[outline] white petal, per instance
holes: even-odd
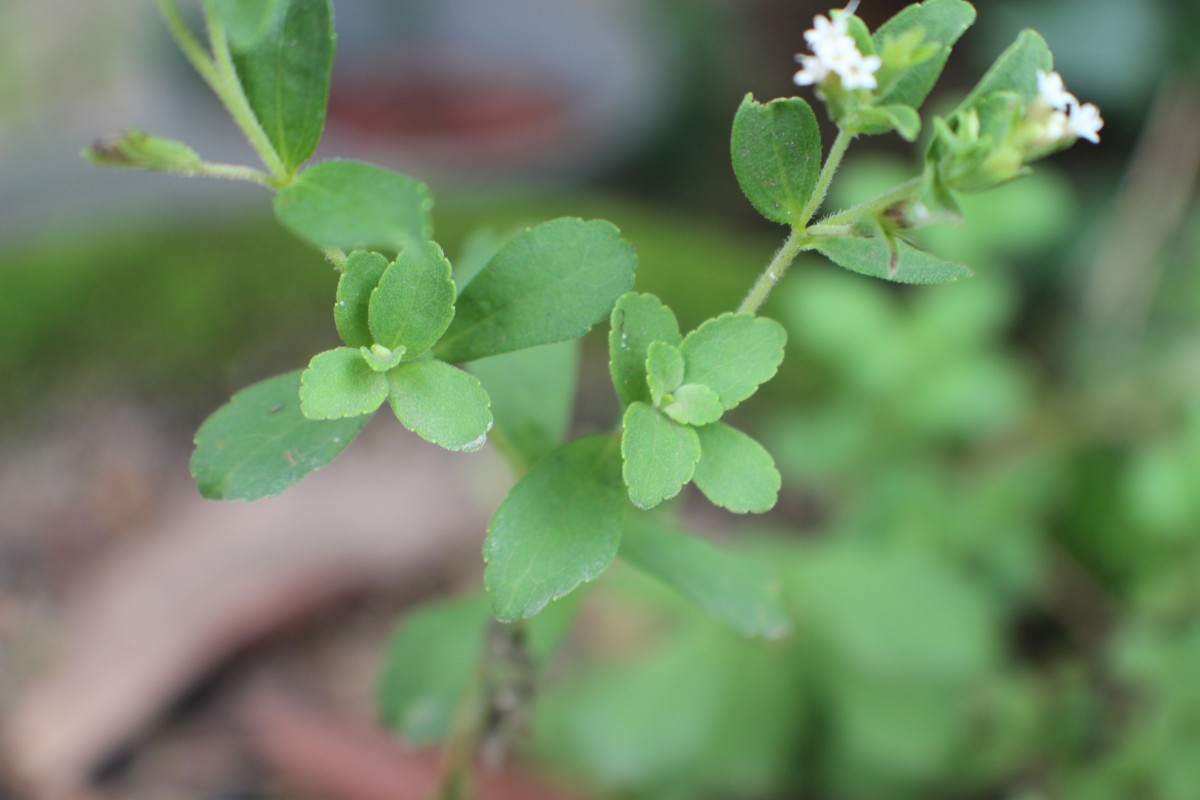
[[[1081,105],[1076,104],[1071,106],[1068,123],[1071,132],[1080,138],[1086,139],[1094,144],[1099,142],[1098,134],[1104,124],[1098,107],[1090,103]]]

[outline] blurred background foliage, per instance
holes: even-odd
[[[1200,321],[1200,205],[1195,201],[1200,115],[1199,15],[1192,3],[1018,0],[979,4],[980,21],[960,44],[933,105],[951,105],[1022,26],[1044,33],[1068,85],[1106,114],[1101,146],[1081,145],[1001,190],[965,200],[966,223],[927,232],[930,249],[973,267],[975,279],[937,288],[895,287],[844,272],[816,258],[800,262],[764,310],[789,329],[788,355],[779,376],[736,420],[776,454],[786,491],[776,512],[750,522],[706,511],[685,495],[681,514],[697,529],[779,568],[795,627],[783,641],[747,641],[620,564],[593,589],[566,645],[545,668],[529,747],[554,769],[626,798],[1153,798],[1190,800],[1200,784]],[[41,47],[21,26],[42,30],[69,2],[0,1],[0,199],[0,437],[27,439],[73,409],[132,397],[167,411],[183,449],[202,416],[250,380],[297,366],[331,341],[332,270],[273,225],[265,198],[253,190],[92,171],[74,158],[91,136],[128,124],[190,139],[214,157],[245,155],[168,48],[147,3],[116,3]],[[640,252],[639,286],[675,306],[685,329],[736,304],[781,237],[742,202],[728,164],[728,125],[741,94],[790,95],[791,56],[820,4],[783,0],[560,3],[546,22],[546,2],[505,2],[484,57],[525,53],[524,31],[540,24],[563,45],[534,63],[499,63],[491,109],[451,57],[416,70],[370,32],[379,23],[471,44],[479,2],[338,3],[342,35],[326,154],[366,155],[433,181],[439,237],[453,255],[480,226],[502,234],[522,223],[565,214],[612,219]],[[911,174],[916,162],[893,140],[864,141],[839,179],[832,202],[843,206]],[[603,342],[587,341],[576,429],[612,424],[616,408],[603,377]],[[380,90],[380,76],[395,76],[396,114],[365,115],[355,92]],[[865,1],[859,13],[876,26],[902,4]],[[478,623],[479,613],[442,613],[442,632]],[[566,130],[591,134],[548,153]]]

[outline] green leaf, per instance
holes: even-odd
[[[652,397],[647,383],[646,364],[650,345],[656,341],[678,346],[683,339],[674,313],[654,295],[629,292],[621,296],[614,306],[611,317],[609,339],[610,371],[614,386],[623,404],[627,405],[637,401],[650,402]]]
[[[464,598],[431,603],[405,616],[395,630],[384,653],[382,669],[376,691],[376,703],[382,723],[409,744],[418,746],[438,742],[446,736],[471,675],[476,668],[483,650],[489,615],[486,597],[481,593]]]
[[[914,108],[903,105],[888,105],[863,108],[854,115],[853,123],[856,130],[862,134],[873,135],[885,133],[895,130],[901,137],[910,142],[915,141],[921,130],[921,118]]]
[[[321,137],[324,125],[334,50],[333,16],[330,0],[288,0],[281,22],[262,31],[252,47],[235,52],[235,65],[249,103],[272,145],[289,171],[293,172],[312,155]],[[239,23],[237,36],[241,37],[246,31]]]
[[[202,495],[209,499],[253,500],[279,493],[312,471],[329,463],[360,433],[370,417],[366,415],[349,419],[330,421],[309,421],[300,411],[300,370],[257,383],[235,394],[231,401],[212,414],[197,431],[190,469]]]
[[[690,383],[681,386],[673,392],[671,401],[662,407],[662,411],[669,417],[679,423],[690,425],[707,425],[720,419],[725,410],[717,393],[704,384]]]
[[[699,440],[694,430],[670,420],[657,410],[641,402],[635,402],[629,406],[624,416],[621,449],[623,464],[622,476],[629,492],[629,498],[638,508],[649,509],[675,496],[692,477],[701,455]]]
[[[861,274],[902,283],[917,284],[935,284],[951,282],[974,274],[966,265],[943,260],[927,252],[916,248],[901,239],[894,239],[896,250],[891,250],[884,238],[876,236],[871,238],[853,237],[821,238],[817,240],[816,249],[841,267]]]
[[[435,351],[437,357],[450,362],[461,362],[582,336],[597,322],[607,317],[618,297],[632,286],[637,260],[633,248],[609,222],[561,218],[524,230],[508,241],[464,290],[458,302],[456,317]]]
[[[759,385],[773,378],[783,358],[786,333],[781,325],[773,320],[746,313],[726,313],[703,324],[685,338],[680,348],[686,363],[685,382],[704,384],[716,392],[726,410],[731,409],[753,394]]]
[[[371,367],[357,348],[341,347],[317,354],[302,375],[299,393],[302,413],[309,419],[318,420],[352,417],[373,412],[388,398],[388,383],[385,376]]]
[[[1037,73],[1039,69],[1049,72],[1053,67],[1053,56],[1044,39],[1035,31],[1026,29],[1021,32],[1014,43],[1000,55],[980,81],[959,107],[960,111],[974,106],[983,98],[993,93],[1008,91],[1014,92],[1028,103],[1037,96]]]
[[[751,437],[723,423],[717,423],[697,429],[702,455],[696,467],[694,478],[696,485],[710,501],[735,513],[764,513],[775,506],[781,486],[781,477],[769,452]]]
[[[374,341],[390,349],[403,345],[406,349],[406,357],[411,359],[425,352],[435,344],[449,325],[454,315],[455,291],[450,265],[439,246],[432,242],[425,242],[405,249],[385,272],[370,297],[368,320]]]
[[[793,225],[803,222],[800,217],[813,195],[821,165],[822,154],[819,128],[815,115],[810,106],[802,98],[780,98],[763,106],[747,94],[735,115],[732,137],[732,160],[735,173],[742,190],[756,210],[770,221]]]
[[[617,553],[624,517],[628,506],[620,476],[619,453],[615,437],[605,435],[577,439],[559,448],[538,462],[511,490],[490,521],[484,551],[486,566],[484,580],[496,618],[506,622],[535,615],[548,603],[569,593],[583,583],[595,579],[605,570]]]
[[[430,359],[401,363],[386,376],[390,385],[389,398],[394,414],[407,428],[428,441],[450,450],[472,452],[482,449],[493,423],[488,395],[476,377],[444,362]]]
[[[561,443],[567,431],[572,409],[579,361],[579,341],[575,340],[536,347],[473,362],[468,369],[479,378],[490,397],[495,426],[491,434],[492,440],[527,469]]]
[[[881,53],[888,38],[895,40],[917,28],[924,33],[924,42],[942,45],[936,54],[907,68],[895,79],[895,83],[879,101],[883,105],[897,104],[918,108],[925,100],[941,73],[949,56],[952,46],[975,21],[976,13],[972,5],[964,0],[928,0],[906,7],[878,28],[873,37],[876,48]]]
[[[375,249],[396,252],[411,244],[432,239],[431,198],[424,184],[408,176],[366,163],[346,160],[332,160],[318,163],[306,169],[275,195],[274,206],[277,219],[295,235],[315,246],[337,248],[348,251],[356,249]]]
[[[646,377],[653,403],[657,405],[661,403],[663,396],[674,391],[682,384],[685,367],[683,357],[678,348],[674,345],[659,341],[650,343],[647,353],[646,366]]]
[[[725,551],[708,541],[670,529],[641,514],[631,514],[624,531],[620,549],[621,556],[636,567],[662,581],[710,615],[727,623],[747,636],[778,638],[789,632],[789,620],[782,601],[781,577],[765,564],[744,555]]]
[[[375,341],[369,328],[368,311],[371,295],[388,266],[388,260],[382,255],[365,251],[353,251],[344,264],[338,285],[334,310],[335,324],[339,334],[345,344],[352,347],[370,347]]]
[[[210,18],[219,19],[223,25],[233,52],[242,52],[252,49],[267,35],[277,30],[290,4],[290,0],[205,0],[205,9]]]

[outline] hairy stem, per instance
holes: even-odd
[[[245,166],[220,163],[204,162],[192,173],[196,175],[251,182],[269,188],[275,188],[275,183],[270,175],[260,170]]]
[[[898,202],[905,200],[913,196],[922,185],[925,179],[925,175],[919,175],[876,197],[834,214],[821,220],[820,227],[824,228],[844,224],[852,224],[864,215],[879,212]]]
[[[758,278],[737,310],[738,312],[756,313],[785,274],[800,252],[811,248],[811,237],[807,226],[827,195],[833,176],[839,167],[855,135],[844,129],[840,129],[824,163],[812,196],[802,211],[784,243],[763,272]]]

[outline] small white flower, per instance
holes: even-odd
[[[829,73],[828,69],[820,59],[814,56],[797,55],[796,58],[802,68],[794,76],[794,83],[799,86],[816,85],[823,81]]]
[[[828,48],[839,46],[841,39],[847,38],[848,29],[845,16],[839,15],[831,21],[823,15],[819,15],[814,18],[814,28],[805,31],[804,37],[812,52],[819,55]]]
[[[1068,126],[1070,133],[1080,138],[1086,139],[1093,143],[1099,143],[1098,133],[1102,128],[1104,123],[1097,106],[1088,102],[1080,106],[1077,102],[1070,107],[1068,119]]]
[[[852,61],[837,71],[843,86],[846,90],[862,89],[874,89],[878,86],[874,74],[881,65],[881,59],[877,56],[860,57],[856,61]]]
[[[1047,73],[1039,68],[1037,75],[1038,92],[1041,99],[1047,103],[1050,107],[1059,111],[1064,111],[1073,105],[1078,104],[1078,100],[1073,94],[1066,90],[1061,75],[1056,72]]]

